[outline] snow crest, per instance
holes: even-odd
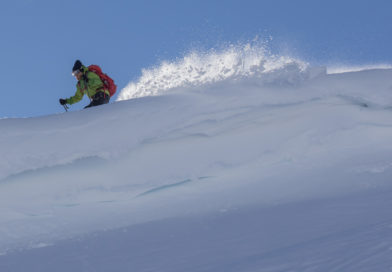
[[[391,69],[392,69],[392,65],[388,64],[384,64],[380,63],[382,64],[378,64],[358,65],[345,65],[339,64],[341,65],[333,65],[329,66],[327,70],[328,74],[338,74],[352,72],[357,72],[369,70]]]
[[[193,51],[182,58],[171,62],[165,61],[155,67],[148,69],[143,69],[140,78],[135,81],[130,82],[119,94],[118,100],[125,100],[147,96],[158,95],[173,89],[177,88],[201,86],[231,80],[237,80],[255,78],[265,83],[295,83],[308,75],[308,63],[288,56],[282,56],[271,54],[265,45],[258,45],[246,44],[236,46],[232,45],[222,50],[210,50],[206,52]]]

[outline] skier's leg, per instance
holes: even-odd
[[[110,96],[102,92],[98,92],[93,98],[93,99],[89,105],[84,108],[87,108],[97,106],[104,104],[105,104],[109,103],[110,99]]]
[[[88,105],[84,107],[84,109],[89,108],[93,106],[93,101],[91,101],[89,105],[88,103]]]

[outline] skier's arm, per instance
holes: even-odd
[[[77,90],[74,96],[71,97],[67,99],[67,104],[70,104],[71,105],[78,102],[83,99],[84,94],[80,89],[79,85],[78,87],[77,85]]]

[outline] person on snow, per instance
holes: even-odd
[[[83,65],[80,60],[76,60],[73,67],[72,71],[72,75],[78,80],[76,87],[77,89],[75,95],[71,97],[66,99],[60,98],[59,101],[62,106],[67,104],[71,105],[78,102],[83,98],[84,94],[87,94],[91,102],[85,108],[96,106],[109,103],[110,98],[110,94],[109,90],[105,89],[105,86],[101,79],[97,74],[93,72],[88,70],[88,68]]]

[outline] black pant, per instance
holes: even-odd
[[[90,104],[85,107],[86,108],[92,107],[100,105],[109,103],[110,97],[110,96],[102,91],[97,92],[92,98],[92,100]]]

